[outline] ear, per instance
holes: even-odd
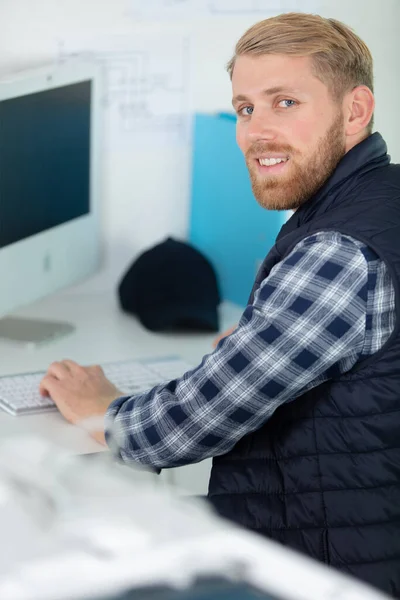
[[[375,100],[372,91],[366,86],[358,86],[346,95],[344,100],[345,118],[345,134],[350,137],[361,133],[369,124],[373,116],[375,105]]]

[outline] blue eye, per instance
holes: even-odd
[[[289,108],[295,105],[296,104],[298,104],[294,101],[289,99],[285,99],[278,103],[281,104],[282,104],[282,102],[286,103],[290,103],[290,104],[285,106],[285,108]]]
[[[239,110],[239,114],[242,116],[250,116],[253,112],[254,108],[250,106],[246,106]]]

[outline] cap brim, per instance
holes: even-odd
[[[202,307],[167,307],[156,310],[142,311],[138,318],[147,329],[155,331],[173,330],[174,329],[181,331],[207,331],[214,332],[219,330],[219,319],[217,310],[209,309],[205,309]]]

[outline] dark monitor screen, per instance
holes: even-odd
[[[0,101],[0,248],[41,232],[86,214],[90,212],[90,140],[91,80]]]

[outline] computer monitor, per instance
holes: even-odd
[[[17,339],[30,339],[37,342],[70,329],[61,323],[54,327],[42,322],[36,328],[34,323],[4,317],[18,308],[86,277],[94,272],[99,265],[100,245],[99,223],[100,169],[100,153],[101,69],[99,65],[74,62],[19,74],[0,82],[0,315],[0,334]]]

